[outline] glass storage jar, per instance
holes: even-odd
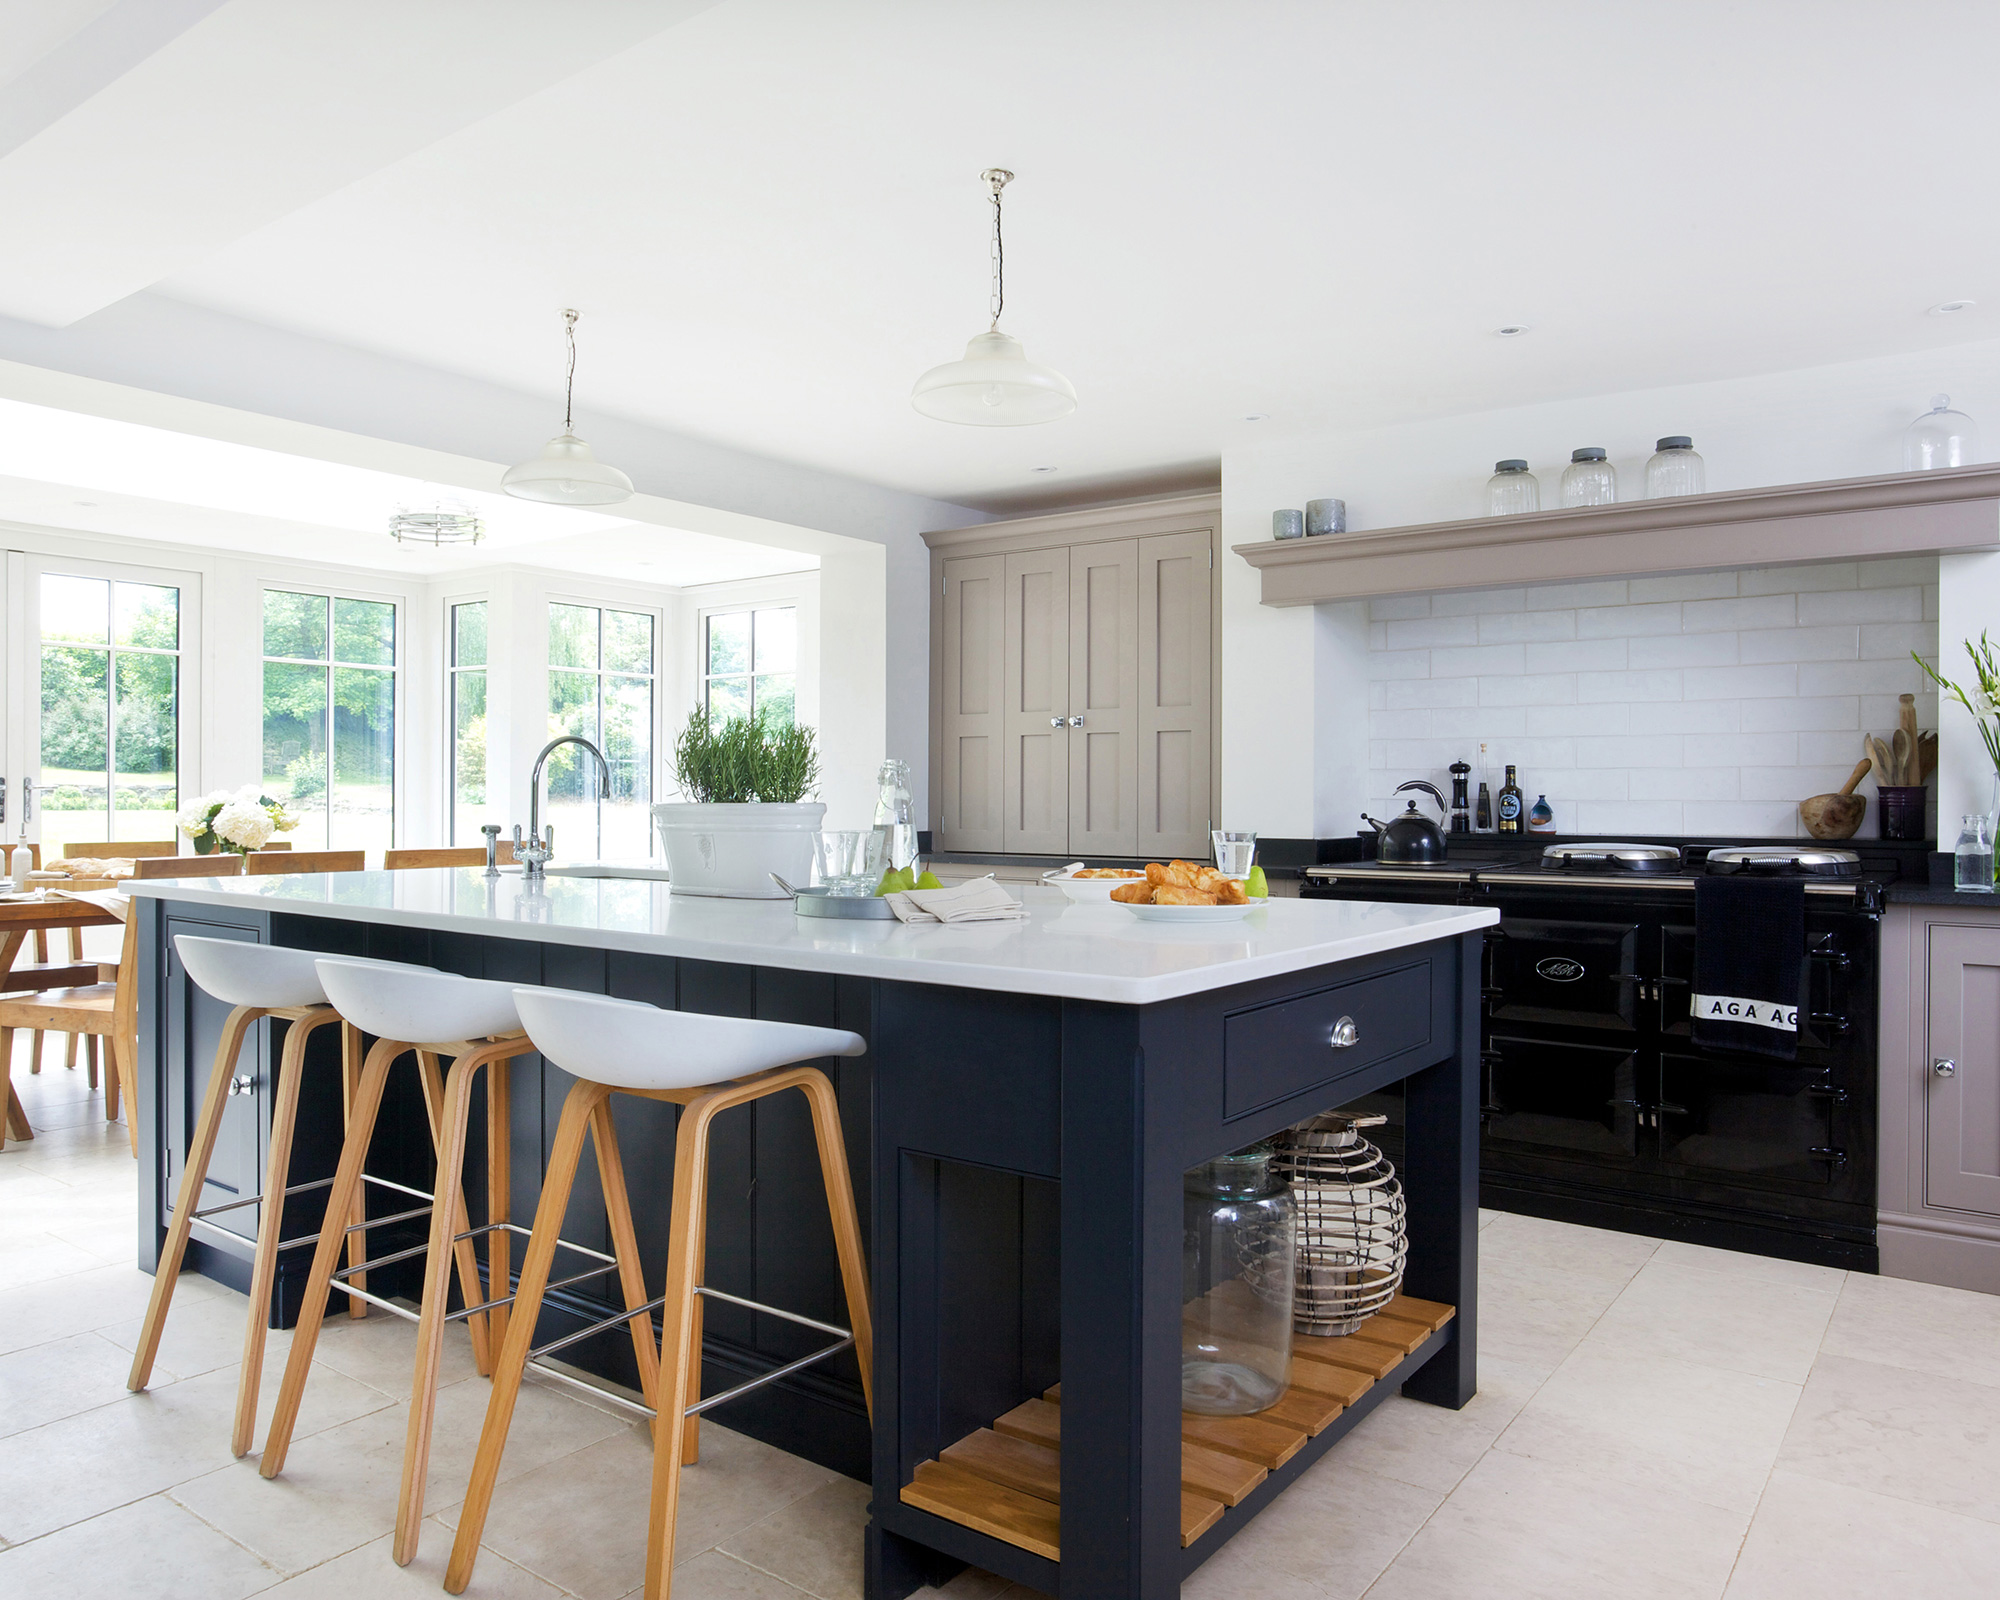
[[[1274,1405],[1289,1387],[1292,1346],[1295,1250],[1293,1204],[1288,1182],[1273,1171],[1270,1150],[1256,1146],[1211,1161],[1184,1174],[1183,1329],[1183,1410],[1210,1415],[1250,1415]]]
[[[1911,423],[1905,433],[1904,466],[1908,471],[1930,470],[1974,465],[1981,459],[1976,424],[1964,413],[1950,408],[1948,394],[1937,394],[1932,397],[1932,409]]]
[[[1488,514],[1494,516],[1529,514],[1539,511],[1539,485],[1524,459],[1512,458],[1495,462],[1495,474],[1487,482]]]
[[[1645,474],[1645,496],[1649,499],[1705,494],[1705,467],[1702,459],[1694,450],[1689,436],[1668,436],[1656,440],[1656,452],[1648,461]]]
[[[1571,464],[1561,477],[1561,504],[1565,508],[1614,504],[1617,497],[1616,470],[1608,461],[1606,451],[1598,447],[1586,447],[1573,451]]]

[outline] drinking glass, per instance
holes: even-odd
[[[859,896],[872,891],[875,879],[870,869],[872,830],[820,831],[814,835],[814,861],[816,878],[831,894],[839,896]]]
[[[1229,876],[1237,878],[1246,878],[1255,862],[1257,835],[1254,831],[1234,831],[1215,829],[1211,831],[1215,864],[1218,870]]]

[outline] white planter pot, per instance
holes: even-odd
[[[786,896],[771,880],[772,872],[801,887],[811,881],[814,833],[822,828],[826,806],[817,802],[794,804],[736,803],[728,804],[660,803],[652,806],[653,821],[667,856],[672,893],[733,898],[778,899]]]

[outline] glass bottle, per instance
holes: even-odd
[[[1523,831],[1523,796],[1517,782],[1516,767],[1509,763],[1505,769],[1505,782],[1497,797],[1497,832],[1504,835],[1517,835]]]
[[[1184,1174],[1183,1357],[1182,1406],[1186,1411],[1215,1415],[1249,1415],[1273,1405],[1289,1388],[1293,1329],[1295,1238],[1293,1203],[1288,1182],[1273,1171],[1269,1148],[1260,1144],[1211,1161]]]
[[[1976,423],[1964,413],[1950,408],[1948,395],[1940,393],[1932,397],[1932,409],[1912,422],[1905,431],[1904,468],[1909,471],[1932,470],[1973,465],[1981,459]]]
[[[1552,808],[1544,795],[1539,795],[1536,803],[1530,809],[1528,815],[1529,832],[1554,832],[1554,822]]]
[[[1493,831],[1493,819],[1492,804],[1488,783],[1482,780],[1478,787],[1475,814],[1475,831],[1479,833],[1489,833]]]
[[[1561,504],[1565,508],[1615,504],[1617,497],[1616,472],[1602,447],[1585,447],[1573,451],[1571,464],[1563,473],[1560,486]]]
[[[1705,494],[1705,467],[1702,458],[1693,450],[1690,436],[1668,436],[1656,440],[1656,452],[1648,461],[1645,474],[1645,497],[1651,499]]]
[[[1495,475],[1487,481],[1488,514],[1494,516],[1526,514],[1538,512],[1540,502],[1538,481],[1529,470],[1525,459],[1511,458],[1495,462]]]
[[[881,870],[899,869],[909,866],[916,857],[916,840],[911,799],[908,786],[909,768],[906,762],[891,758],[884,761],[878,774],[880,791],[874,816],[875,854],[881,864]]]
[[[1986,815],[1968,814],[1963,817],[1962,830],[1954,851],[1954,887],[1961,892],[1994,893],[1994,844]]]

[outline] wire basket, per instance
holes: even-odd
[[[1407,1250],[1406,1202],[1393,1164],[1356,1130],[1386,1122],[1384,1117],[1327,1112],[1282,1131],[1273,1137],[1273,1171],[1290,1180],[1296,1219],[1294,1326],[1298,1332],[1321,1336],[1347,1335],[1395,1297],[1403,1279]]]

